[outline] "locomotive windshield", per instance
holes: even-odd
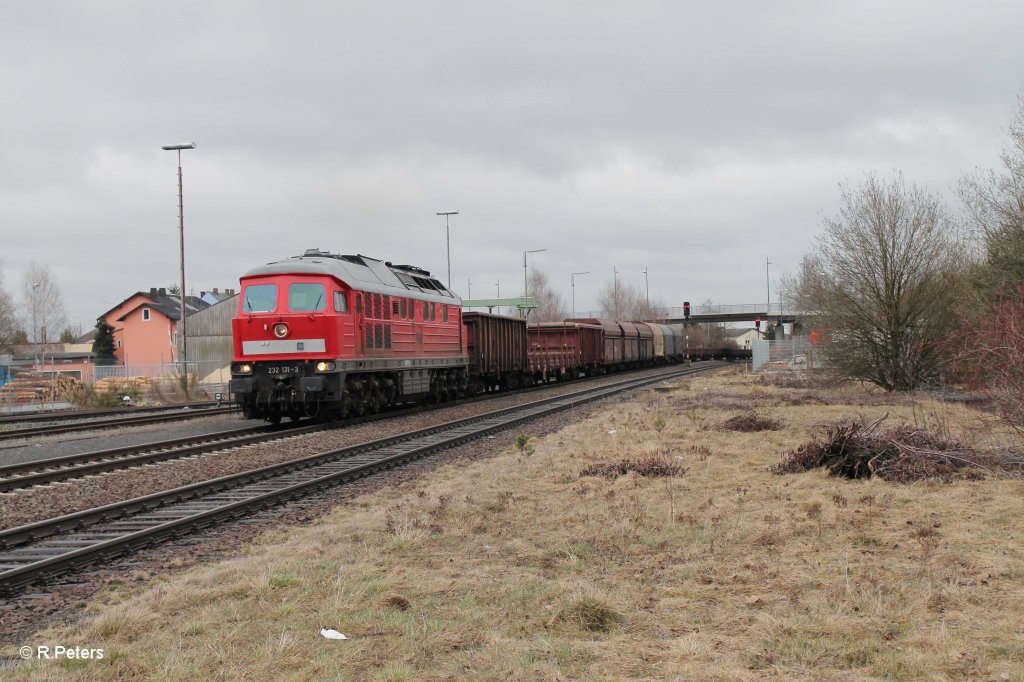
[[[251,285],[246,287],[244,291],[244,298],[242,304],[242,311],[245,313],[264,312],[272,312],[276,309],[277,291],[277,286],[274,284],[265,284],[261,285]]]
[[[293,312],[304,312],[323,311],[326,307],[326,293],[325,286],[320,283],[291,283],[288,288],[288,309]]]

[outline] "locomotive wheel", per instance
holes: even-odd
[[[366,405],[366,411],[371,414],[376,414],[380,411],[381,403],[379,389],[371,387],[367,392],[365,401]]]
[[[364,416],[366,411],[365,397],[363,391],[355,387],[349,388],[349,393],[352,403],[350,413],[358,417]]]

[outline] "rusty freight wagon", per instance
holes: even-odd
[[[594,325],[602,328],[603,344],[603,352],[602,365],[606,371],[621,369],[625,362],[625,338],[622,328],[614,321],[608,319],[590,318],[576,318],[565,321]]]
[[[530,369],[535,378],[543,380],[553,377],[564,376],[570,378],[595,374],[601,372],[604,353],[603,331],[600,326],[567,321],[535,324],[528,327]]]
[[[530,369],[527,352],[527,342],[526,323],[525,319],[477,312],[463,312],[467,355],[469,359],[469,377],[471,392],[517,388],[526,381],[526,376]]]

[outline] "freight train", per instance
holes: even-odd
[[[744,352],[731,349],[687,349],[684,326],[587,318],[529,325],[521,318],[463,311],[460,298],[423,268],[386,262],[360,255],[339,255],[311,248],[301,255],[254,268],[242,276],[238,311],[232,322],[234,357],[231,367],[230,391],[246,418],[261,418],[277,424],[284,417],[329,420],[377,412],[390,405],[421,402],[445,402],[467,394],[513,389],[538,383],[693,359],[734,358]]]

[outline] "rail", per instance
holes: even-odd
[[[8,594],[23,586],[58,576],[107,556],[123,554],[193,530],[246,515],[256,509],[288,501],[319,490],[353,480],[468,442],[531,420],[622,392],[671,379],[715,369],[721,364],[688,369],[651,377],[637,378],[533,402],[406,433],[352,447],[348,447],[244,472],[26,525],[0,532],[0,546],[6,550],[0,556],[0,593]]]

